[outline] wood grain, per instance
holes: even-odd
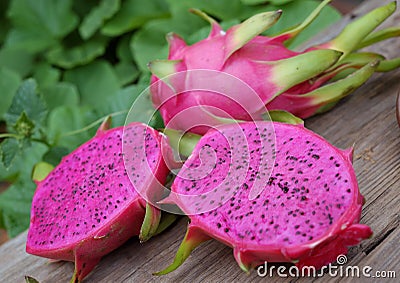
[[[366,197],[361,222],[370,225],[374,232],[374,237],[351,249],[348,255],[349,265],[370,266],[375,270],[394,270],[400,276],[398,255],[400,251],[399,204],[400,178],[400,130],[396,121],[396,97],[400,87],[400,69],[389,73],[374,75],[366,84],[328,113],[307,120],[305,125],[325,137],[336,146],[346,148],[355,143],[355,156],[354,165],[362,194]],[[86,280],[86,282],[243,282],[265,282],[271,279],[258,277],[256,271],[248,274],[242,272],[234,260],[231,249],[215,241],[210,241],[201,245],[177,271],[162,277],[154,277],[152,273],[166,267],[172,260],[186,229],[187,219],[183,218],[161,235],[144,244],[139,244],[137,239],[132,239],[119,249],[106,256]],[[23,282],[23,275],[29,275],[43,282],[68,282],[73,272],[73,264],[64,262],[50,263],[45,259],[26,254],[25,249],[26,232],[0,247],[0,277],[2,282]],[[374,46],[371,50],[385,54],[389,58],[400,57],[400,39],[393,39]],[[355,16],[365,13],[373,8],[391,2],[371,0],[363,4],[338,25],[342,26],[347,23]],[[276,282],[309,282],[311,278],[280,278],[276,276],[272,280]],[[385,26],[400,24],[400,12],[396,12],[385,24]],[[325,40],[333,36],[338,27],[318,36],[318,40]],[[331,278],[327,275],[315,281],[349,281],[351,278]],[[393,279],[386,279],[385,282],[397,282]]]

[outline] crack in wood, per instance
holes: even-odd
[[[397,213],[386,226],[367,243],[369,244],[364,245],[362,249],[363,252],[367,255],[369,254],[383,242],[387,239],[394,230],[399,227],[400,217]]]

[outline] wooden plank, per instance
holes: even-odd
[[[400,87],[400,69],[386,74],[377,74],[365,85],[330,112],[306,121],[306,126],[321,134],[337,146],[344,148],[356,143],[354,165],[359,181],[361,192],[367,197],[361,222],[370,225],[374,231],[373,237],[357,247],[352,248],[348,256],[350,265],[370,264],[376,269],[381,268],[399,270],[399,264],[395,257],[400,251],[399,242],[399,207],[398,194],[400,186],[400,133],[395,116],[395,99]],[[171,262],[184,234],[187,221],[184,217],[172,229],[142,245],[136,239],[132,239],[123,246],[104,258],[96,269],[87,277],[87,282],[219,282],[223,281],[230,282],[265,282],[269,278],[260,278],[255,271],[248,275],[242,272],[234,261],[231,249],[215,241],[208,242],[196,249],[183,266],[171,274],[161,277],[153,277],[152,273],[163,268]],[[3,282],[22,282],[24,275],[30,275],[43,282],[67,282],[72,275],[73,263],[47,263],[46,259],[39,258],[25,253],[26,232],[0,247],[0,277]],[[400,57],[400,39],[394,39],[375,46],[371,50],[385,53],[389,58]],[[363,14],[373,8],[390,2],[372,0],[366,2],[352,14],[356,15]],[[274,282],[287,282],[292,281],[309,282],[310,278],[298,279],[273,277]],[[400,22],[400,11],[387,21],[386,26],[395,25]],[[324,277],[315,281],[329,280],[336,282],[341,279]],[[319,39],[333,35],[335,30],[322,34]],[[343,23],[350,21],[350,15]]]
[[[400,274],[399,261],[399,252],[398,248],[400,241],[400,229],[396,227],[396,229],[392,231],[382,244],[381,244],[375,249],[366,257],[362,261],[358,262],[360,267],[367,266],[367,265],[372,267],[374,271],[395,271],[397,276],[395,277],[399,278]]]

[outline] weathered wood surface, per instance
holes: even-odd
[[[346,148],[355,143],[355,157],[354,164],[362,194],[366,197],[366,203],[364,207],[361,222],[370,225],[374,232],[374,237],[351,249],[348,255],[348,265],[357,265],[361,267],[369,265],[375,270],[394,270],[400,278],[399,242],[400,238],[399,217],[400,167],[400,130],[396,122],[395,107],[397,94],[400,90],[400,69],[386,74],[377,74],[356,92],[329,113],[307,120],[305,125],[321,134],[338,147]],[[182,218],[173,228],[144,244],[139,244],[137,239],[132,239],[122,247],[105,257],[92,273],[87,277],[86,282],[243,282],[265,282],[272,279],[258,277],[255,271],[249,275],[242,272],[234,260],[231,249],[215,241],[207,242],[194,251],[187,261],[177,271],[162,277],[154,277],[151,273],[166,267],[172,260],[185,231],[187,220]],[[73,272],[73,263],[50,263],[45,259],[26,254],[25,249],[26,232],[0,247],[0,274],[1,282],[23,282],[23,275],[30,275],[42,282],[68,282]],[[391,39],[370,49],[382,53],[389,58],[400,57],[400,39]],[[365,2],[352,15],[359,15],[390,1],[371,0]],[[279,278],[275,273],[274,282],[309,282],[311,278]],[[354,278],[332,278],[326,275],[322,278],[312,280],[333,282],[354,280]],[[385,26],[400,24],[399,11],[386,22]],[[322,34],[319,38],[331,37],[337,29]],[[385,279],[385,282],[399,282],[394,279]],[[341,24],[351,20],[349,15]],[[354,281],[365,282],[365,277]],[[369,279],[374,283],[378,279]]]

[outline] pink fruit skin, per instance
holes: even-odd
[[[170,92],[167,86],[162,85],[152,89],[152,98],[154,105],[160,112],[165,122],[170,128],[181,129],[191,128],[191,124],[213,124],[197,106],[209,106],[220,109],[233,118],[239,120],[261,120],[259,109],[263,110],[265,102],[272,100],[272,95],[278,90],[277,86],[267,78],[271,76],[271,66],[261,62],[266,61],[274,61],[292,57],[299,54],[286,48],[282,42],[274,41],[270,38],[263,36],[257,36],[225,60],[226,55],[224,51],[227,37],[224,33],[213,33],[207,38],[191,46],[187,46],[182,39],[175,35],[169,36],[170,50],[168,60],[183,60],[176,65],[175,71],[180,72],[188,70],[199,70],[206,69],[224,72],[235,77],[253,89],[260,96],[250,102],[254,108],[243,107],[243,103],[234,97],[228,96],[238,90],[233,86],[226,85],[226,96],[218,95],[214,92],[198,91],[186,91],[181,93],[174,99],[170,97]],[[184,79],[177,79],[172,83],[176,89],[184,89],[188,87]],[[190,131],[203,135],[209,128],[208,126],[198,127]],[[174,116],[194,106],[187,115],[171,120]],[[152,85],[158,81],[158,77],[152,76]],[[281,109],[281,102],[278,102],[277,109]],[[267,105],[267,110],[276,109]],[[222,86],[225,82],[219,82]],[[247,99],[253,99],[245,95]],[[228,29],[227,34],[231,33]]]
[[[58,260],[75,261],[75,273],[73,279],[78,283],[93,269],[103,256],[120,246],[131,237],[139,234],[145,213],[146,201],[137,193],[136,188],[132,184],[125,169],[122,146],[122,135],[126,142],[134,145],[144,143],[144,138],[135,138],[131,133],[141,134],[145,130],[150,135],[147,161],[151,171],[142,171],[144,176],[137,177],[141,185],[147,184],[150,190],[158,188],[158,182],[163,183],[169,171],[161,155],[161,147],[164,137],[156,131],[142,124],[133,123],[125,128],[121,127],[108,130],[99,129],[96,136],[65,157],[62,161],[43,181],[39,182],[33,199],[30,226],[27,239],[26,251],[31,254]],[[135,165],[141,165],[140,161],[135,161]],[[131,164],[129,160],[125,160],[127,165]],[[153,171],[154,177],[149,175]]]
[[[293,262],[299,267],[307,265],[319,268],[335,261],[338,255],[346,254],[349,246],[357,245],[360,241],[371,236],[373,231],[367,225],[359,224],[363,202],[352,165],[352,149],[340,150],[331,145],[321,137],[299,125],[293,125],[274,123],[274,129],[276,136],[275,144],[277,153],[274,167],[270,181],[263,190],[259,199],[249,200],[248,196],[252,171],[248,172],[244,183],[229,183],[226,188],[241,188],[235,192],[234,197],[213,210],[196,214],[196,208],[206,206],[208,201],[217,199],[228,194],[223,186],[218,188],[221,192],[201,198],[207,192],[213,191],[216,185],[226,182],[222,178],[235,159],[230,159],[223,150],[227,145],[222,138],[223,135],[229,140],[232,136],[239,146],[245,143],[231,131],[232,125],[227,125],[217,128],[225,133],[220,135],[217,130],[210,130],[200,141],[173,183],[172,192],[181,194],[174,194],[168,199],[177,204],[190,218],[187,235],[181,247],[185,245],[193,249],[202,241],[214,238],[233,248],[236,261],[245,271],[262,263],[267,262]],[[203,150],[202,163],[207,164],[214,161],[207,158],[207,151],[204,155],[204,146],[213,148],[217,154],[216,159],[221,161],[208,176],[194,181],[188,180],[187,175],[196,178],[195,171],[189,174],[185,172],[199,165],[199,153]],[[257,142],[252,143],[253,137],[257,137],[254,124],[249,122],[240,124],[247,136],[250,151],[257,151]],[[195,202],[187,202],[185,195],[200,194]],[[257,153],[248,165],[253,168],[257,168]],[[256,122],[260,130],[269,122]],[[175,262],[169,272],[178,267],[183,261]],[[237,148],[229,148],[232,152],[241,150]],[[177,254],[181,255],[185,253],[182,248]]]

